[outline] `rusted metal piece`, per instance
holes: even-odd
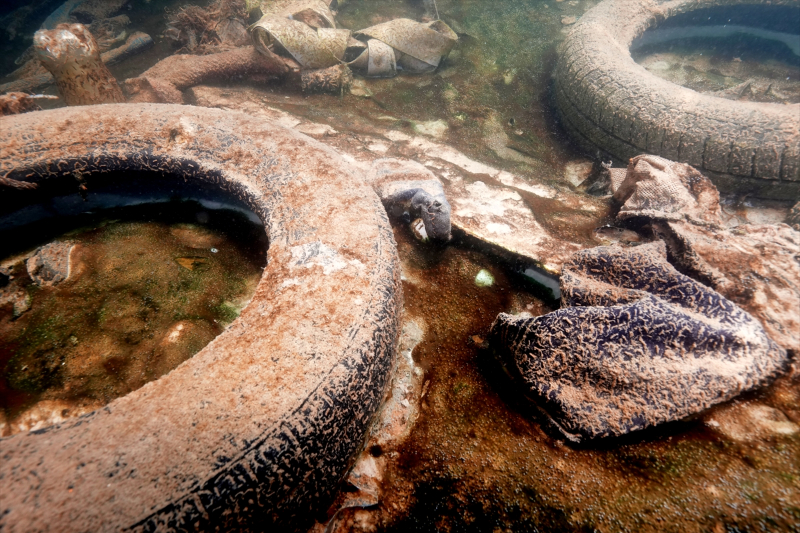
[[[53,30],[38,30],[34,36],[34,46],[38,58],[55,79],[59,92],[67,105],[86,105],[104,103],[123,103],[125,98],[116,80],[108,70],[101,59],[98,46],[90,32],[81,24],[61,24]]]
[[[443,21],[435,21],[423,24],[409,19],[395,19],[390,21],[355,32],[355,36],[365,36],[382,41],[402,53],[436,68],[443,57],[447,56],[458,40],[458,36]],[[414,63],[409,62],[409,66],[414,66]]]
[[[211,184],[243,200],[264,223],[269,239],[269,261],[252,301],[226,330],[198,353],[165,376],[91,414],[39,431],[0,439],[0,529],[9,532],[50,531],[174,530],[190,526],[202,530],[307,530],[316,510],[327,504],[361,446],[371,418],[383,396],[393,362],[399,330],[400,274],[394,240],[384,209],[375,193],[337,153],[304,135],[240,113],[187,106],[128,104],[59,109],[0,118],[0,177],[32,183],[73,180],[73,171],[103,176],[127,170],[177,174],[197,183]]]
[[[267,16],[259,20],[251,29],[251,35],[256,49],[265,54],[272,51],[284,51],[293,58],[304,68],[326,68],[342,62],[351,31],[342,29],[322,28],[316,29],[303,22],[284,18]]]

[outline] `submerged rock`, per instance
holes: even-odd
[[[666,246],[660,241],[628,249],[600,247],[576,253],[565,266],[561,280],[562,308],[544,316],[526,319],[500,313],[492,327],[491,342],[507,354],[532,393],[540,400],[559,429],[570,439],[614,436],[692,415],[752,388],[764,385],[787,366],[787,353],[766,335],[765,331],[754,318],[715,291],[678,272],[666,260]]]
[[[17,318],[30,309],[31,303],[31,299],[28,293],[16,283],[13,283],[0,287],[0,307],[7,305],[12,305],[12,317]],[[0,274],[0,281],[2,281],[2,274]]]
[[[29,275],[34,282],[40,286],[55,286],[69,278],[70,272],[70,257],[71,253],[74,248],[74,244],[67,242],[54,242],[46,245],[38,249],[34,255],[26,261],[26,267]]]
[[[475,284],[480,287],[488,287],[494,285],[494,278],[488,270],[483,269],[478,272],[475,278]]]

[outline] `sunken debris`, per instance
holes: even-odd
[[[783,371],[787,364],[787,353],[768,337],[761,325],[750,315],[713,290],[680,273],[667,262],[665,244],[659,241],[628,249],[603,247],[578,252],[565,264],[561,281],[562,308],[540,317],[523,318],[501,313],[491,328],[492,345],[507,352],[509,365],[517,369],[522,380],[567,437],[576,440],[619,435],[688,416],[766,383]]]

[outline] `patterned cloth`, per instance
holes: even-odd
[[[788,367],[787,352],[770,339],[758,321],[714,290],[682,274],[667,262],[665,244],[660,241],[632,248],[600,247],[576,253],[564,266],[561,280],[562,308],[543,316],[528,319],[500,313],[492,327],[491,342],[505,357],[561,431],[572,440],[617,435],[689,416],[733,397],[743,391],[765,384]]]

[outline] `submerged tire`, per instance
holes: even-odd
[[[692,0],[605,0],[583,16],[560,46],[555,76],[555,97],[562,123],[578,143],[588,150],[602,149],[622,161],[646,152],[689,164],[705,173],[723,190],[736,191],[768,198],[797,198],[800,194],[800,104],[788,105],[733,101],[702,94],[658,78],[633,61],[629,50],[632,41],[650,27],[671,16],[702,8],[726,5],[771,3],[758,1],[722,0],[699,2]],[[797,0],[772,1],[772,5],[800,6]]]
[[[0,176],[24,181],[69,180],[77,187],[73,173],[90,174],[131,170],[160,172],[212,184],[244,201],[264,222],[269,239],[268,263],[252,300],[232,324],[200,352],[164,376],[86,416],[47,428],[0,439],[0,530],[7,532],[64,531],[261,530],[304,530],[339,483],[362,443],[367,426],[381,399],[394,356],[398,330],[400,291],[398,261],[392,232],[379,198],[336,153],[302,134],[238,113],[185,106],[146,104],[112,105],[67,108],[0,118]]]

